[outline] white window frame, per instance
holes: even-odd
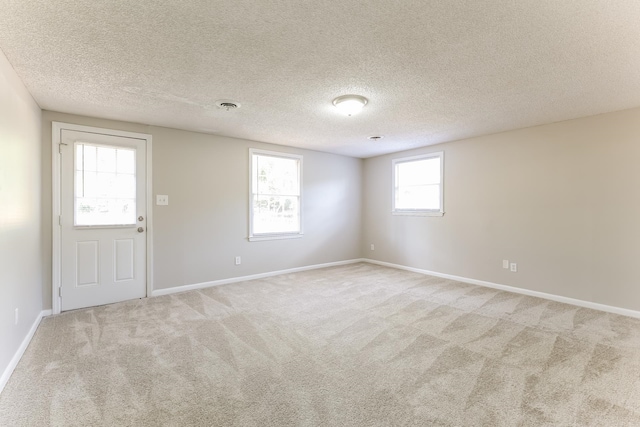
[[[259,241],[272,240],[300,238],[304,235],[303,230],[303,156],[301,155],[250,148],[249,151],[249,233],[248,241]],[[298,161],[298,171],[300,190],[299,188],[300,196],[299,210],[300,226],[298,232],[284,233],[254,233],[253,226],[254,221],[253,202],[254,191],[253,184],[253,163],[254,155],[258,155],[283,158]]]
[[[440,151],[415,156],[393,159],[392,162],[392,215],[398,215],[423,216],[444,216],[444,152]],[[440,162],[440,209],[402,209],[396,208],[397,175],[397,170],[396,165],[398,164],[424,160],[435,158],[439,158]]]

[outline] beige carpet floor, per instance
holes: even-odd
[[[640,426],[640,320],[388,268],[362,263],[286,275],[71,312],[45,319],[0,398],[0,426],[18,426],[398,426]]]

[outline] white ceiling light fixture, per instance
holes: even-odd
[[[333,101],[333,105],[342,113],[348,116],[351,116],[359,113],[362,109],[368,102],[367,98],[357,95],[345,95],[335,98]]]

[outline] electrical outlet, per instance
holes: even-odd
[[[508,269],[510,268],[509,261],[507,260],[503,260],[502,263],[502,268],[504,269]]]
[[[17,308],[15,308],[15,325],[18,325],[19,319],[19,309]]]
[[[375,250],[375,248],[374,244],[371,244],[370,246],[370,250],[373,251]]]
[[[168,195],[156,195],[156,205],[168,205],[169,203]]]
[[[235,265],[240,265],[241,263],[241,258],[240,256],[236,256],[235,259]]]
[[[517,263],[512,263],[514,262],[510,263],[510,271],[513,272],[517,272]]]

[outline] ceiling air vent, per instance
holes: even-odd
[[[215,103],[218,108],[228,111],[235,110],[241,107],[240,103],[234,101],[228,100],[219,100]]]

